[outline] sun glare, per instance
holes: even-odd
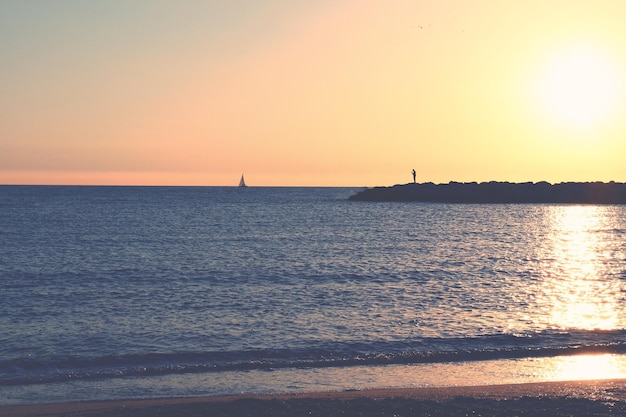
[[[545,371],[545,377],[549,380],[582,380],[599,379],[622,378],[626,377],[626,370],[620,356],[609,354],[601,354],[597,355],[560,356],[549,361]]]
[[[616,112],[622,89],[622,77],[615,63],[606,55],[589,47],[577,47],[562,51],[552,56],[548,61],[539,76],[538,87],[539,100],[543,113],[547,115],[552,122],[575,128],[592,128],[597,126],[613,116]]]
[[[562,206],[550,208],[553,216],[552,231],[547,240],[550,246],[544,254],[550,262],[545,268],[546,276],[538,298],[544,306],[549,326],[566,329],[591,329],[610,330],[619,327],[621,288],[621,282],[613,277],[606,264],[608,255],[614,250],[600,236],[601,230],[611,230],[613,225],[606,215],[605,208],[590,206]]]

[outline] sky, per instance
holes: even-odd
[[[250,186],[377,186],[410,182],[415,168],[418,182],[481,181],[626,181],[626,24],[626,2],[619,0],[569,1],[447,0],[228,0],[105,0],[0,0],[0,184],[188,185],[237,185],[243,173]]]

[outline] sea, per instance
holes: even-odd
[[[456,204],[348,201],[360,188],[270,187],[124,187],[88,186],[0,186],[0,404],[9,404],[337,390],[357,390],[374,387],[407,387],[505,383],[626,376],[626,205]]]

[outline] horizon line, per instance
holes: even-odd
[[[506,180],[468,181],[449,180],[448,182],[436,182],[430,181],[414,182],[398,183],[390,185],[376,185],[372,186],[364,185],[247,185],[247,188],[345,188],[363,188],[386,187],[398,186],[416,184],[433,184],[437,185],[452,184],[475,184],[498,183],[521,184],[530,184],[547,183],[552,185],[574,183],[589,184],[593,183],[616,184],[624,184],[626,182],[613,180],[606,181],[598,180],[574,181],[567,181],[551,182],[546,180],[532,181],[510,181]],[[0,186],[42,186],[53,187],[57,186],[78,187],[228,187],[239,188],[238,184],[230,185],[216,185],[206,184],[207,185],[190,184],[104,184],[46,183],[2,183]]]

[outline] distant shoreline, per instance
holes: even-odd
[[[610,182],[567,182],[552,184],[544,181],[535,183],[531,182],[518,183],[490,181],[481,183],[473,182],[466,183],[452,182],[446,184],[422,183],[415,183],[401,184],[388,187],[380,187],[368,188],[348,198],[353,201],[363,201],[382,202],[403,201],[476,204],[537,203],[583,204],[626,204],[626,183]]]

